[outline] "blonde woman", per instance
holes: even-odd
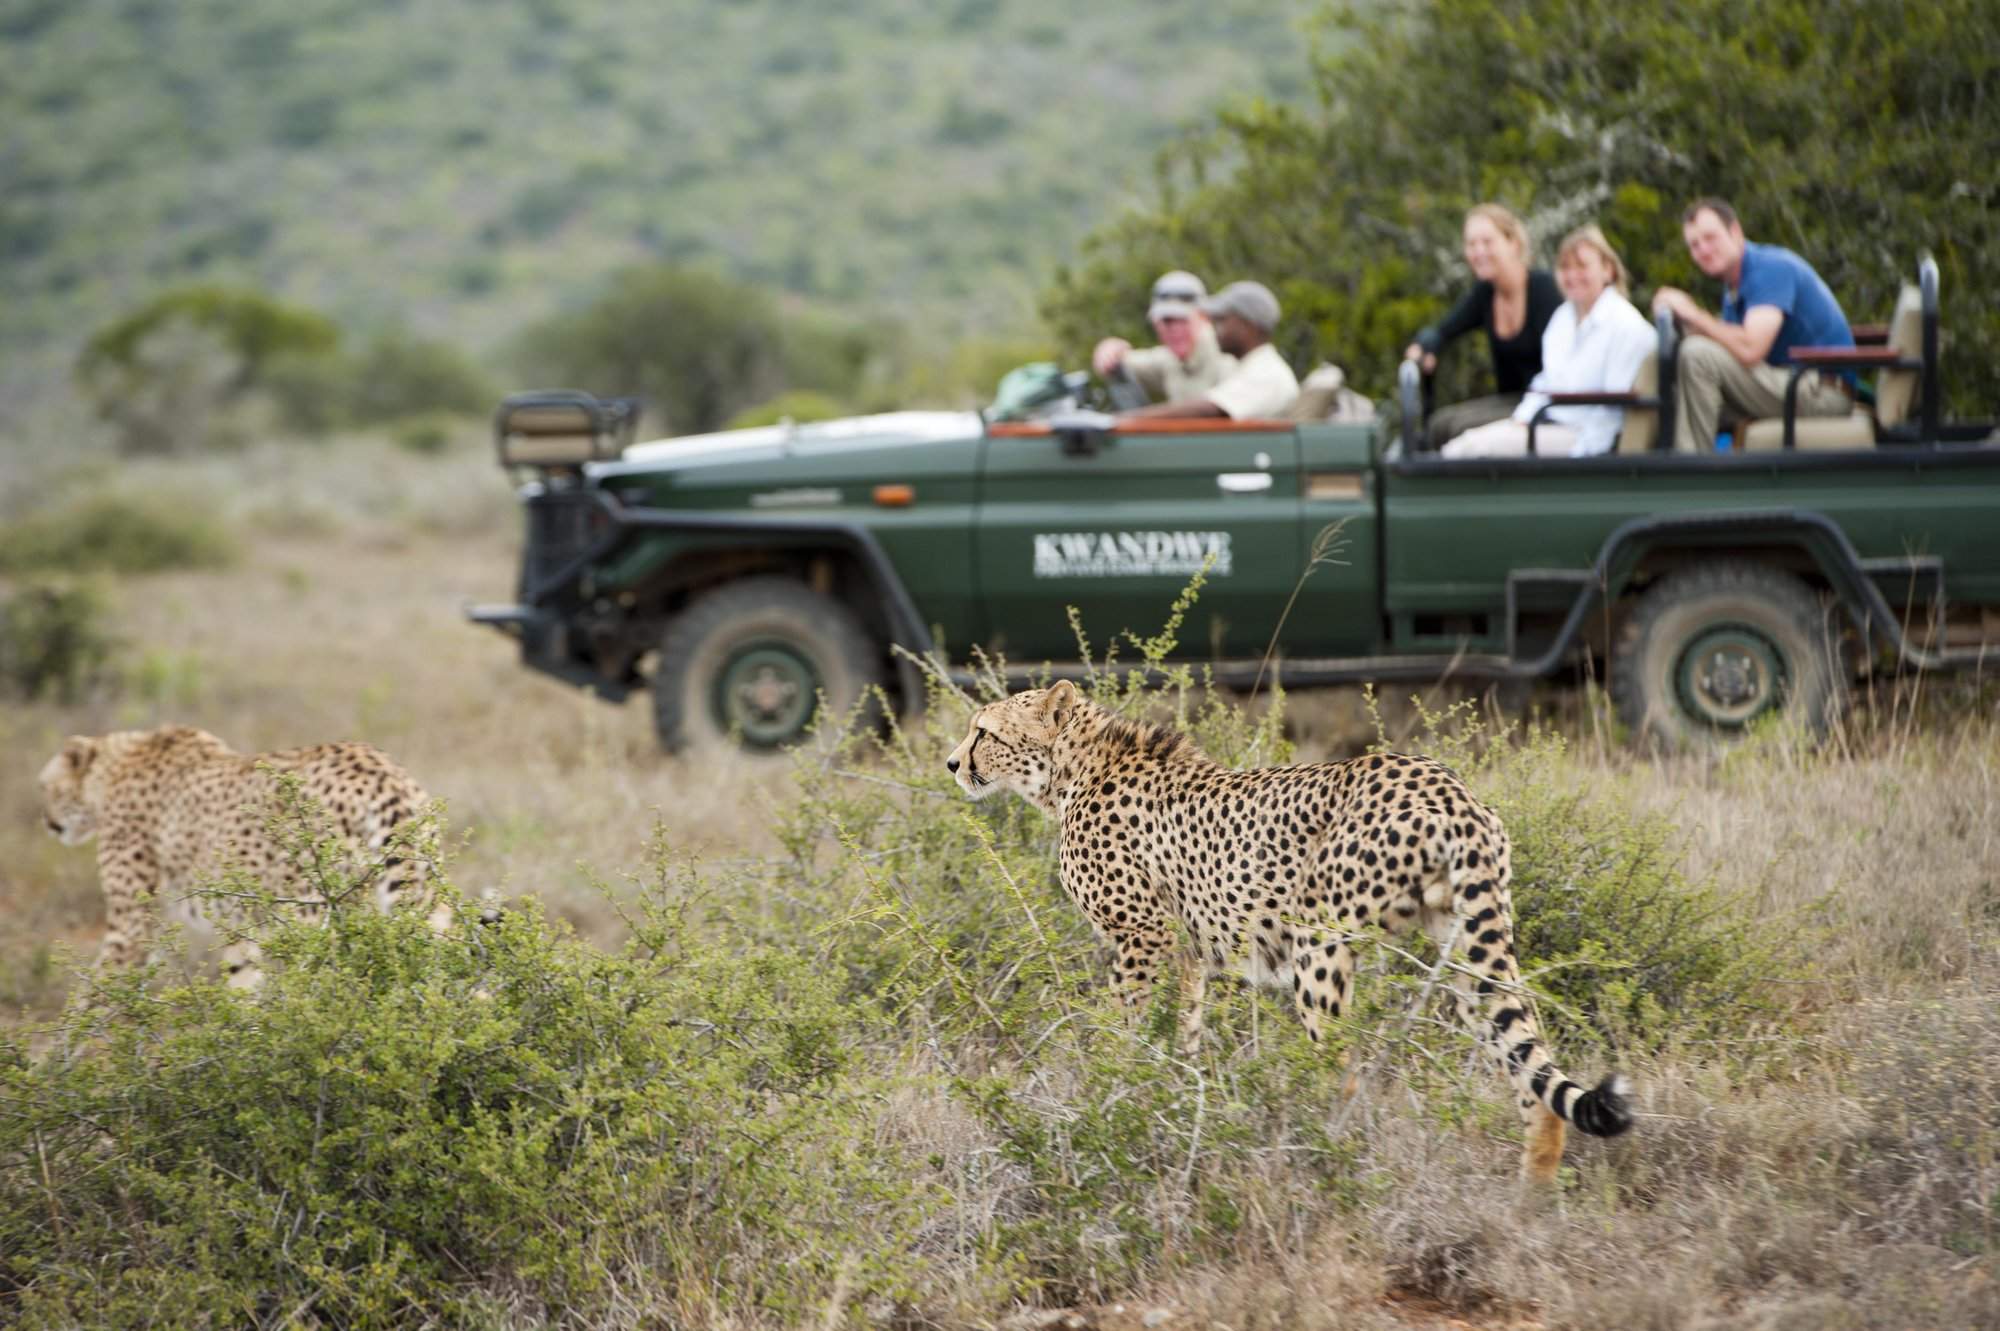
[[[1557,254],[1557,280],[1566,299],[1552,317],[1542,337],[1542,368],[1509,418],[1470,429],[1446,443],[1442,453],[1449,458],[1522,456],[1527,452],[1528,424],[1555,393],[1606,393],[1630,391],[1647,356],[1655,350],[1658,341],[1653,326],[1628,300],[1625,265],[1599,228],[1589,224],[1566,235]],[[1566,405],[1551,407],[1536,429],[1537,456],[1590,456],[1610,451],[1623,423],[1622,407]]]
[[[1483,423],[1507,417],[1542,367],[1541,341],[1544,331],[1564,297],[1548,271],[1530,268],[1531,245],[1526,227],[1514,213],[1498,203],[1482,203],[1467,211],[1462,232],[1463,256],[1477,283],[1439,322],[1420,331],[1406,350],[1406,359],[1419,361],[1426,374],[1433,371],[1443,347],[1476,327],[1486,334],[1496,389],[1495,394],[1445,406],[1432,414],[1429,426],[1432,446]]]

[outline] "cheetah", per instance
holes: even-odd
[[[178,921],[215,923],[233,913],[191,893],[233,869],[248,872],[270,896],[290,901],[311,918],[323,911],[327,902],[303,888],[294,860],[273,841],[266,825],[279,772],[297,774],[302,792],[320,806],[328,828],[349,846],[355,869],[381,861],[373,885],[377,905],[385,911],[411,901],[428,908],[431,927],[442,931],[452,920],[449,903],[428,900],[423,862],[393,842],[397,830],[424,811],[430,800],[421,787],[390,758],[366,743],[346,742],[258,755],[238,754],[213,734],[183,725],[70,738],[40,772],[47,828],[65,845],[79,846],[94,838],[108,925],[96,959],[99,968],[125,967],[145,955],[153,897]],[[254,988],[260,979],[257,944],[244,938],[226,945],[221,962],[232,987]]]
[[[1632,1126],[1628,1083],[1616,1073],[1588,1091],[1557,1069],[1520,989],[1512,943],[1510,846],[1503,824],[1448,768],[1425,758],[1384,754],[1331,763],[1237,772],[1216,764],[1174,730],[1118,719],[1065,681],[983,705],[945,765],[973,800],[1009,790],[1041,808],[1060,824],[1060,882],[1115,952],[1114,984],[1128,1010],[1145,1002],[1173,949],[1173,922],[1183,924],[1197,953],[1181,970],[1181,1043],[1190,1055],[1200,1044],[1205,983],[1240,961],[1252,983],[1288,990],[1311,1038],[1317,1041],[1349,1000],[1355,962],[1347,931],[1373,922],[1396,934],[1419,926],[1442,948],[1454,947],[1453,992],[1458,1015],[1510,1080],[1527,1131],[1521,1177],[1537,1184],[1555,1177],[1569,1124],[1591,1135],[1614,1137]]]

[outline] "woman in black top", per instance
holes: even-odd
[[[1478,282],[1438,323],[1421,330],[1406,351],[1406,359],[1419,360],[1427,374],[1435,369],[1438,352],[1460,335],[1478,327],[1485,330],[1498,392],[1439,409],[1431,414],[1428,431],[1432,448],[1464,431],[1510,416],[1541,367],[1541,334],[1564,299],[1554,277],[1547,271],[1528,267],[1530,248],[1527,230],[1518,217],[1501,205],[1488,203],[1475,206],[1466,215],[1463,234],[1464,258]]]

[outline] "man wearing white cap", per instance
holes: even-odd
[[[1277,299],[1265,285],[1250,280],[1230,283],[1201,306],[1213,323],[1219,347],[1238,358],[1234,372],[1205,393],[1123,413],[1124,418],[1186,418],[1225,417],[1236,420],[1282,418],[1300,395],[1297,376],[1269,340],[1281,313]]]
[[[1197,396],[1220,383],[1235,367],[1235,359],[1221,350],[1209,320],[1199,307],[1208,294],[1202,280],[1190,272],[1175,270],[1162,275],[1153,285],[1148,318],[1162,345],[1136,350],[1123,338],[1109,337],[1098,342],[1091,361],[1098,375],[1108,377],[1121,368],[1156,401],[1170,401]]]

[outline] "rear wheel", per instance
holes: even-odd
[[[881,654],[851,609],[787,577],[761,577],[728,584],[700,598],[666,625],[652,684],[656,726],[662,745],[671,752],[731,742],[753,752],[772,752],[800,741],[808,732],[822,696],[836,715],[845,713],[884,679]]]
[[[1621,720],[1638,736],[1678,749],[1701,748],[1732,741],[1761,719],[1776,713],[1817,737],[1839,711],[1845,692],[1836,639],[1820,600],[1809,587],[1791,574],[1753,563],[1720,563],[1695,567],[1665,576],[1642,596],[1620,634],[1612,655],[1611,694]]]

